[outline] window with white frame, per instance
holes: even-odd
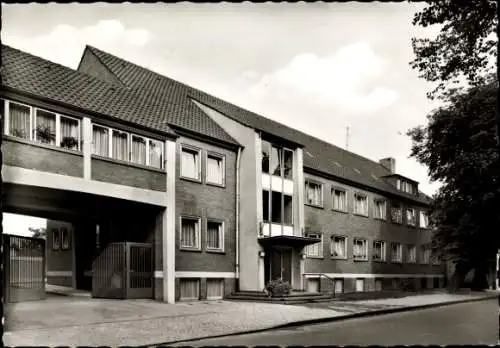
[[[224,185],[225,173],[225,169],[224,156],[208,153],[207,156],[206,180],[205,182],[220,185]]]
[[[399,263],[402,262],[402,245],[399,243],[391,243],[391,262]]]
[[[420,213],[419,224],[421,228],[427,228],[428,226],[428,216],[427,212],[423,211],[420,211]]]
[[[383,241],[374,241],[373,244],[373,257],[372,255],[373,260],[378,261],[385,261],[386,259],[386,243]]]
[[[112,132],[112,158],[117,160],[128,161],[129,159],[129,151],[128,147],[129,137],[129,133],[113,129]]]
[[[4,129],[5,134],[24,139],[38,142],[44,144],[60,147],[73,150],[80,150],[80,140],[81,136],[80,129],[80,120],[24,104],[6,100],[2,100],[5,118]]]
[[[374,218],[385,220],[386,218],[386,212],[387,210],[386,205],[386,201],[382,199],[375,199],[374,202]]]
[[[112,158],[118,160],[163,169],[164,146],[162,141],[152,139],[139,135],[111,128],[104,125],[92,124],[92,153],[99,156]]]
[[[420,263],[425,264],[429,264],[430,262],[431,251],[429,246],[425,244],[420,246],[420,253],[421,255],[420,259]]]
[[[347,237],[343,236],[332,236],[331,241],[331,256],[334,258],[343,259],[347,258]]]
[[[322,206],[323,205],[322,184],[306,180],[305,185],[305,202],[310,205],[318,206]]]
[[[415,245],[407,245],[407,256],[406,261],[409,263],[416,263],[417,259],[417,250]]]
[[[391,220],[392,222],[401,224],[402,222],[402,209],[400,205],[396,203],[393,203],[391,206]]]
[[[357,238],[353,240],[353,259],[356,260],[368,260],[368,247],[367,240],[365,239],[361,239]]]
[[[357,214],[368,216],[368,201],[367,196],[362,194],[356,193],[354,196],[354,212]]]
[[[306,246],[306,255],[309,257],[323,257],[323,237],[321,233],[307,233],[307,236],[312,238],[316,238],[320,239],[320,242]]]
[[[416,214],[415,209],[411,208],[407,208],[406,211],[406,215],[407,225],[412,226],[416,226]]]
[[[181,225],[180,246],[181,248],[196,249],[200,249],[200,218],[181,217]]]
[[[223,222],[218,221],[214,221],[208,220],[207,223],[207,233],[206,246],[207,250],[215,250],[222,251],[224,248],[223,244],[224,238],[224,226]]]
[[[402,180],[398,179],[396,181],[396,186],[398,190],[401,190],[401,181]]]
[[[187,178],[198,180],[200,180],[201,167],[200,158],[200,150],[192,148],[184,147],[183,145],[182,149],[181,166],[181,176]]]
[[[333,209],[341,211],[347,211],[347,200],[346,191],[341,189],[336,189],[336,188],[332,190],[333,196]]]

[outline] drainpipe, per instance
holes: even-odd
[[[238,147],[237,157],[236,164],[236,228],[236,245],[235,252],[236,260],[235,264],[236,286],[236,291],[239,291],[239,245],[240,223],[240,216],[239,218],[240,210],[240,165],[241,151],[241,147]]]

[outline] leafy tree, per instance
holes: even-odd
[[[412,38],[412,45],[416,58],[410,63],[411,67],[419,72],[421,77],[428,81],[438,83],[437,87],[427,95],[432,99],[436,97],[446,99],[450,92],[449,87],[456,87],[461,81],[466,82],[471,86],[483,85],[488,74],[496,71],[497,43],[495,32],[498,25],[496,1],[486,0],[435,0],[426,1],[427,5],[424,9],[414,15],[412,25],[426,27],[436,25],[442,25],[439,33],[434,39],[424,38]]]
[[[46,238],[46,228],[43,227],[39,228],[28,227],[28,230],[33,233],[32,237],[37,238],[47,239]]]
[[[498,81],[495,76],[489,75],[484,86],[472,87],[464,91],[449,95],[447,104],[428,115],[428,125],[411,129],[408,133],[412,140],[411,156],[416,158],[421,163],[427,166],[431,180],[444,183],[434,198],[430,223],[435,228],[434,241],[434,249],[445,259],[456,261],[455,278],[459,287],[469,270],[475,269],[475,287],[485,288],[486,273],[499,246],[500,216],[498,211],[500,192],[500,175],[497,164],[499,157],[496,147],[498,136],[495,123]]]

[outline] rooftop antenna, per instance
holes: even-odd
[[[350,128],[348,125],[346,128],[346,150],[350,149],[349,148],[349,132]]]

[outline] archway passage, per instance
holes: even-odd
[[[163,208],[147,204],[108,197],[25,185],[5,184],[3,200],[4,212],[14,214],[41,218],[46,220],[44,243],[44,280],[50,285],[61,286],[76,290],[91,292],[94,297],[125,298],[135,297],[154,298],[154,271],[161,262],[161,258],[155,257],[162,252],[154,247],[161,247],[161,243],[154,243],[161,237]],[[105,287],[122,289],[113,293],[102,291]],[[28,266],[23,277],[34,276]],[[116,245],[121,246],[122,253],[110,252],[116,249]],[[9,234],[9,227],[3,231]]]

